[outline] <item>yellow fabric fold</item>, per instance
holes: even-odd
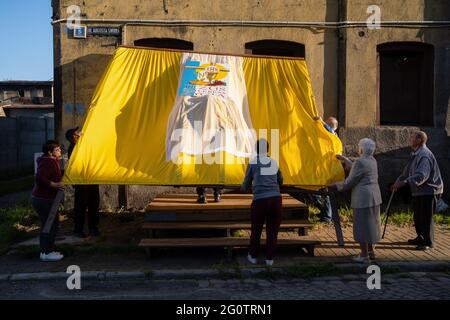
[[[228,160],[221,164],[200,163],[198,156],[183,153],[179,155],[179,163],[166,160],[166,135],[168,119],[177,97],[181,66],[182,52],[120,47],[116,51],[95,92],[83,128],[83,133],[74,150],[65,173],[63,181],[68,184],[136,184],[159,185],[201,185],[214,184],[239,185],[243,179],[248,158],[242,158],[224,151],[207,156]],[[312,120],[317,112],[305,60],[288,59],[244,57],[243,66],[250,118],[254,129],[268,129],[268,141],[274,146],[270,134],[270,129],[279,129],[279,161],[285,184],[313,188],[317,188],[344,178],[343,168],[334,155],[342,153],[342,146],[339,139],[325,130],[320,122]]]

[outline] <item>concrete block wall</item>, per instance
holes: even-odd
[[[450,180],[450,138],[448,137],[444,128],[395,127],[384,127],[341,128],[338,132],[343,143],[344,154],[353,157],[357,157],[357,146],[360,139],[365,138],[371,138],[376,142],[377,146],[375,157],[377,159],[379,172],[379,182],[384,198],[388,197],[388,184],[392,182],[396,179],[408,162],[412,151],[409,145],[409,139],[410,133],[416,130],[422,130],[426,132],[428,136],[428,146],[432,151],[437,159],[444,182],[444,198],[450,200],[450,186],[448,183]]]
[[[42,118],[20,117],[18,118],[0,118],[0,177],[7,176],[12,176],[20,174],[32,174],[34,167],[34,153],[41,152],[42,146],[46,140],[54,139],[54,118]]]

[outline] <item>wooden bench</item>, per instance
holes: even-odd
[[[168,238],[149,238],[140,240],[139,247],[145,248],[147,255],[150,256],[150,249],[155,248],[205,247],[223,247],[227,249],[229,259],[232,259],[232,249],[240,247],[248,247],[250,242],[249,237],[214,237],[210,238],[176,238],[172,239]],[[320,242],[315,240],[291,239],[278,239],[278,245],[283,246],[289,246],[303,248],[307,251],[307,255],[313,257],[315,246],[320,244]],[[261,239],[261,246],[265,246],[265,239]]]

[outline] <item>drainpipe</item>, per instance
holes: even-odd
[[[337,117],[340,125],[340,127],[346,127],[346,66],[346,52],[347,40],[346,29],[337,29],[338,37],[338,98],[338,113]],[[339,0],[338,7],[338,16],[339,20],[345,21],[347,17],[347,0]]]

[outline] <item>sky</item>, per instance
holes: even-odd
[[[0,0],[0,81],[9,80],[49,80],[53,79],[53,41],[51,21],[52,11],[51,4],[51,0]]]

